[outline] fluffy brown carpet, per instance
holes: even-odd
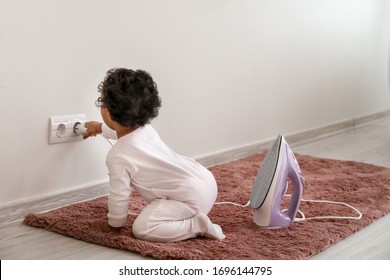
[[[198,238],[170,244],[148,242],[135,239],[130,231],[135,216],[129,216],[126,226],[119,232],[105,232],[94,228],[93,223],[106,220],[107,208],[107,196],[38,214],[30,214],[24,219],[25,224],[45,229],[85,241],[110,247],[128,250],[159,259],[275,259],[305,259],[323,250],[371,223],[376,219],[390,212],[390,169],[357,162],[333,160],[297,155],[306,182],[303,198],[310,199],[321,199],[346,202],[358,208],[363,214],[362,220],[313,220],[295,223],[285,229],[271,230],[257,227],[252,220],[253,213],[251,208],[242,208],[230,205],[215,205],[210,215],[212,221],[221,225],[227,238],[222,242],[205,238]],[[247,203],[252,187],[252,183],[257,173],[260,164],[265,154],[259,154],[210,168],[219,184],[219,194],[218,201],[231,201],[243,204]],[[355,213],[342,206],[303,202],[300,209],[308,216],[331,215],[355,215]],[[140,197],[134,195],[129,211],[139,212],[145,204]]]

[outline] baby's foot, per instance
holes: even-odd
[[[219,240],[221,240],[225,239],[225,235],[223,233],[222,229],[219,225],[215,224],[212,224],[213,228],[214,228],[213,233],[213,237]]]
[[[215,224],[213,224],[207,215],[203,214],[200,214],[196,216],[199,220],[199,224],[203,229],[200,235],[210,238],[214,239],[221,240],[225,239],[225,235],[223,233],[222,229],[219,225]]]

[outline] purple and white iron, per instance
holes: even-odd
[[[297,161],[292,151],[283,136],[279,135],[264,159],[260,169],[254,182],[250,199],[250,205],[254,210],[254,215],[253,220],[258,226],[270,228],[279,228],[286,227],[293,223],[299,208],[304,186],[304,179]],[[291,181],[293,186],[291,197],[287,211],[283,211],[281,208],[282,199],[288,187],[288,177]]]

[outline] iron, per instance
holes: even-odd
[[[250,198],[250,205],[254,210],[253,220],[259,226],[269,228],[281,228],[286,227],[293,223],[298,212],[303,191],[304,185],[304,179],[298,163],[294,154],[283,136],[279,135],[264,159],[254,182]],[[287,211],[281,209],[282,199],[288,188],[288,177],[293,185],[291,197]]]

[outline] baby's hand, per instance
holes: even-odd
[[[95,121],[91,121],[89,122],[85,122],[84,124],[87,129],[87,130],[83,136],[83,139],[86,139],[91,136],[95,136],[102,133],[102,123]]]

